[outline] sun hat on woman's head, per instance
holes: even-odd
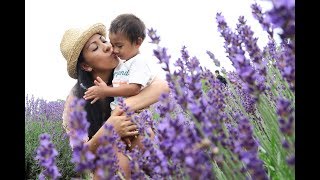
[[[79,55],[87,41],[95,34],[100,34],[104,36],[106,36],[106,28],[104,24],[100,23],[98,23],[80,28],[73,28],[66,30],[61,41],[60,46],[60,50],[67,62],[67,69],[68,73],[71,78],[77,79],[77,74],[76,67]]]

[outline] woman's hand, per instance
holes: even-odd
[[[138,127],[130,120],[132,118],[126,116],[123,110],[116,108],[106,122],[106,124],[111,125],[112,125],[116,133],[122,138],[130,136],[135,136],[139,134],[138,130],[137,132]]]
[[[137,125],[135,125],[132,121],[131,123],[130,117],[126,117],[125,113],[120,109],[116,109],[112,114],[107,120],[104,124],[111,125],[112,125],[115,132],[123,139],[127,139],[124,137],[133,136],[138,136]],[[91,139],[87,142],[91,151],[95,152],[99,144],[99,138],[106,134],[106,129],[102,126]],[[128,145],[132,143],[126,140],[125,141]]]

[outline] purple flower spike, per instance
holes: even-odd
[[[271,36],[269,37],[273,37],[273,31],[272,24],[270,24],[270,23],[266,21],[265,16],[265,15],[262,11],[261,7],[256,3],[255,3],[251,5],[253,17],[257,19],[262,26],[265,31],[267,31],[267,33]]]
[[[279,117],[278,119],[279,121],[280,129],[282,133],[289,136],[293,134],[294,132],[294,111],[293,107],[291,107],[291,103],[290,101],[286,99],[280,98],[277,103],[277,113]]]
[[[248,119],[240,114],[236,114],[235,116],[238,120],[239,123],[238,128],[238,138],[234,143],[235,148],[234,151],[238,155],[240,160],[245,164],[245,168],[244,169],[248,171],[253,179],[261,179],[265,180],[269,178],[268,177],[265,170],[263,166],[263,161],[259,159],[258,152],[258,146],[259,146],[258,142],[254,139],[253,134],[253,130],[251,125]]]
[[[148,29],[148,35],[151,39],[151,43],[155,44],[159,44],[160,40],[160,36],[157,36],[156,31],[156,29],[155,31],[152,27],[151,29]]]
[[[220,61],[217,59],[215,57],[213,53],[209,51],[206,51],[209,56],[214,62],[217,67],[220,67]]]
[[[93,170],[95,167],[94,161],[95,157],[95,155],[89,150],[89,146],[85,143],[88,139],[88,129],[90,125],[86,117],[86,111],[84,110],[85,100],[81,98],[75,98],[73,102],[71,102],[70,107],[71,110],[70,115],[70,120],[68,126],[69,130],[68,135],[70,140],[70,144],[73,150],[72,155],[72,162],[75,163],[77,172],[84,172]]]
[[[53,143],[52,145],[51,139],[49,134],[48,134],[45,133],[40,135],[40,145],[37,149],[36,151],[37,155],[36,155],[35,159],[39,161],[40,166],[44,169],[39,175],[39,179],[43,179],[46,177],[53,180],[57,179],[61,176],[56,165],[55,159],[58,154],[57,150],[55,149]]]

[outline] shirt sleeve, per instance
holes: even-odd
[[[148,83],[152,81],[154,77],[152,70],[146,59],[139,58],[141,59],[136,59],[134,60],[136,61],[132,62],[129,73],[129,79],[128,83],[134,83],[142,85],[142,89],[143,88],[148,85]]]

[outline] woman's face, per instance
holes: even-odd
[[[82,51],[85,62],[88,66],[92,68],[93,71],[98,72],[103,72],[114,69],[118,64],[119,62],[118,57],[113,53],[113,49],[111,43],[106,40],[105,37],[99,34],[95,34],[88,40],[84,47]]]

